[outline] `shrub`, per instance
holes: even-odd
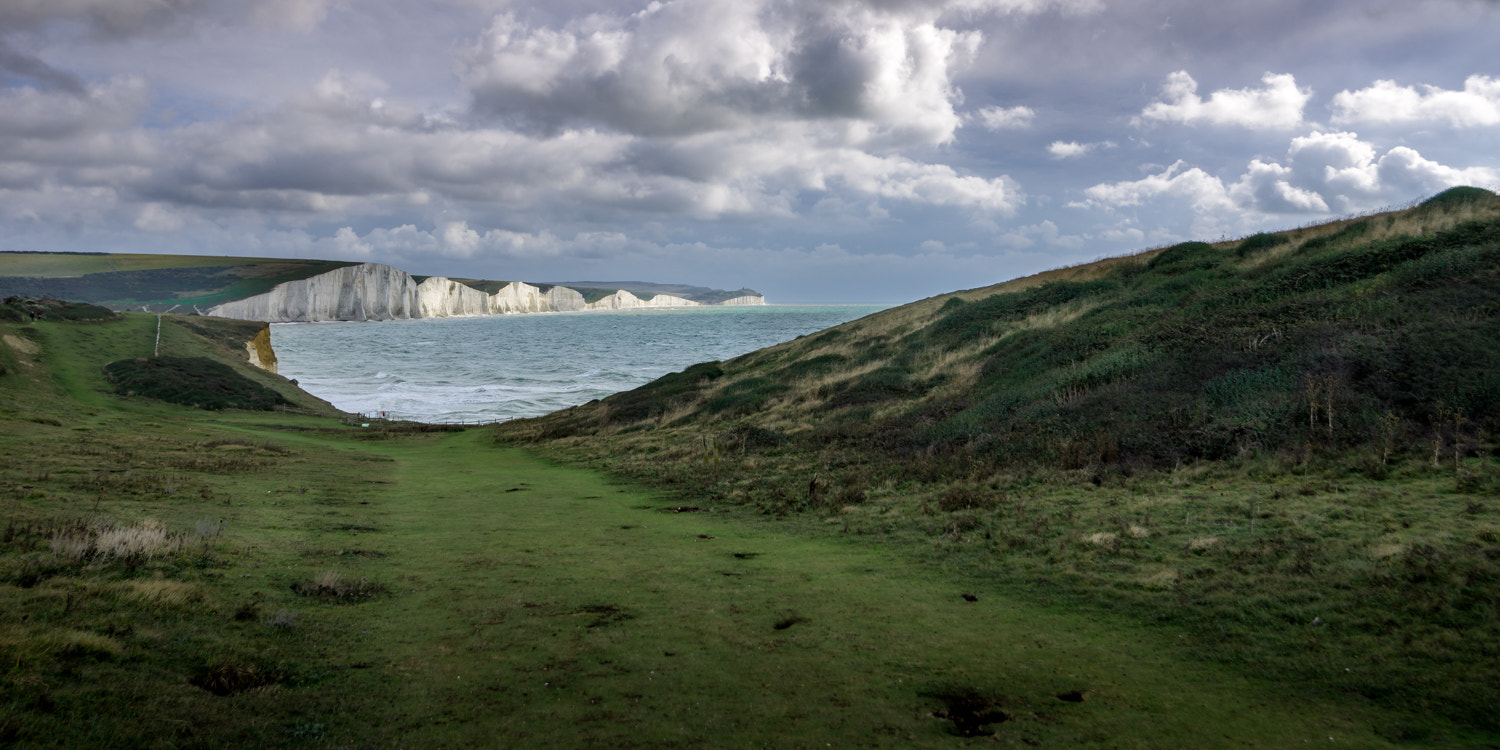
[[[1219,265],[1219,252],[1205,242],[1186,242],[1167,248],[1154,257],[1147,265],[1147,269],[1167,275],[1174,275],[1190,271],[1210,269]]]
[[[1246,238],[1240,242],[1235,251],[1237,256],[1244,257],[1276,247],[1290,242],[1289,238],[1281,234],[1259,233]]]
[[[275,391],[252,380],[225,364],[203,357],[183,358],[170,357],[141,358],[111,362],[104,367],[106,377],[119,395],[136,395],[191,407],[213,410],[231,408],[263,411],[291,403]]]

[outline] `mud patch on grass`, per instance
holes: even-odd
[[[374,559],[382,559],[388,556],[387,553],[373,550],[340,548],[336,549],[321,548],[303,552],[304,557],[323,557],[327,556],[353,558]]]
[[[773,629],[779,631],[788,629],[795,625],[803,623],[810,622],[810,619],[795,613],[789,613],[773,624]]]
[[[1015,718],[1007,709],[1009,700],[1004,696],[990,694],[971,687],[953,687],[949,686],[922,693],[924,697],[936,699],[944,705],[931,713],[932,717],[952,722],[954,734],[964,737],[978,737],[995,735],[993,725],[1009,721]]]
[[[634,619],[635,615],[616,605],[608,604],[596,604],[579,607],[567,613],[573,615],[583,615],[592,619],[585,627],[591,628],[602,627]]]

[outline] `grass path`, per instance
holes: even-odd
[[[524,742],[529,746],[696,747],[954,746],[957,724],[931,716],[966,701],[999,721],[988,726],[1003,745],[1144,747],[1291,746],[1311,742],[1374,748],[1385,744],[1358,708],[1340,701],[1279,694],[1270,686],[1172,656],[1176,649],[1152,632],[1016,604],[981,591],[972,603],[953,584],[925,575],[887,553],[804,536],[786,536],[762,519],[718,512],[670,513],[666,501],[583,470],[544,463],[518,451],[494,449],[472,431],[421,442],[370,446],[394,460],[386,476],[334,526],[343,530],[314,533],[307,542],[339,553],[340,573],[386,582],[394,596],[352,606],[310,610],[308,638],[348,633],[351,641],[330,655],[341,676],[317,689],[304,721],[327,735],[396,746],[490,746]],[[1056,696],[1083,692],[1082,703]]]

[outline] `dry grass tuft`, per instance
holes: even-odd
[[[1169,569],[1159,571],[1143,580],[1142,584],[1145,588],[1152,589],[1169,589],[1175,587],[1179,580],[1179,575],[1177,571]]]
[[[46,652],[61,658],[83,658],[104,659],[118,657],[124,653],[124,647],[118,640],[102,634],[72,629],[62,629],[46,633],[37,640],[37,644]]]
[[[1189,551],[1197,553],[1207,552],[1218,547],[1220,541],[1218,537],[1214,536],[1196,538],[1190,541],[1187,546]]]
[[[118,588],[126,598],[157,606],[185,606],[203,600],[203,591],[195,584],[185,582],[157,579],[142,581],[129,581],[118,584]]]
[[[1097,547],[1114,547],[1118,542],[1120,537],[1116,534],[1111,532],[1097,532],[1088,536],[1085,540],[1091,545]]]
[[[115,559],[138,562],[177,553],[186,545],[187,539],[182,535],[170,531],[159,521],[148,519],[134,525],[105,527],[99,525],[57,533],[53,538],[49,547],[53,553],[68,560],[79,562],[95,559]]]

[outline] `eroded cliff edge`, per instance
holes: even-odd
[[[428,277],[419,283],[405,271],[383,264],[367,263],[340,268],[309,278],[280,284],[267,293],[215,306],[206,312],[210,316],[272,322],[356,321],[451,317],[522,313],[681,307],[700,306],[705,303],[669,294],[655,294],[645,298],[622,288],[589,303],[579,291],[561,286],[542,287],[515,281],[490,294],[446,277]],[[746,295],[716,303],[720,305],[764,305],[764,296]]]

